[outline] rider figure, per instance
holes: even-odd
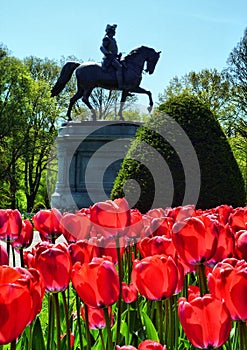
[[[111,65],[113,66],[116,71],[116,75],[119,89],[123,89],[124,88],[123,83],[123,79],[122,66],[119,61],[121,57],[121,52],[119,55],[118,52],[118,47],[116,41],[114,37],[116,33],[116,29],[117,25],[116,24],[110,25],[108,24],[106,27],[106,34],[103,39],[102,42],[100,49],[105,56],[106,64],[106,66]]]

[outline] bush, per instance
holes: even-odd
[[[112,199],[125,196],[129,202],[143,213],[154,207],[178,206],[189,204],[195,204],[197,208],[205,209],[215,207],[222,204],[228,204],[236,207],[245,205],[245,197],[244,181],[227,140],[219,124],[208,107],[192,95],[182,94],[170,98],[153,114],[149,121],[137,130],[136,137],[131,146],[115,181],[111,195]],[[197,186],[200,181],[200,189],[196,195]],[[187,191],[189,186],[190,193],[189,197]],[[195,160],[196,155],[199,165]],[[135,184],[139,183],[139,189]],[[195,185],[193,189],[193,180]]]

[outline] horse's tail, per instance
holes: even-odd
[[[57,81],[51,91],[51,96],[53,97],[58,95],[64,88],[67,83],[70,79],[74,71],[80,64],[81,63],[69,61],[65,64],[62,69],[59,77]]]

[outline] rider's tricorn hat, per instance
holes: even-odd
[[[110,25],[111,24],[107,24],[105,31],[108,32],[112,30],[115,31],[117,26],[116,24]]]

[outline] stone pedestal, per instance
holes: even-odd
[[[51,205],[61,210],[74,210],[89,206],[97,202],[109,199],[113,184],[120,167],[121,163],[127,152],[131,141],[134,137],[137,129],[142,123],[131,122],[109,121],[98,121],[94,122],[88,121],[82,122],[72,122],[60,128],[56,142],[57,146],[58,168],[58,175],[55,193],[51,197]]]

